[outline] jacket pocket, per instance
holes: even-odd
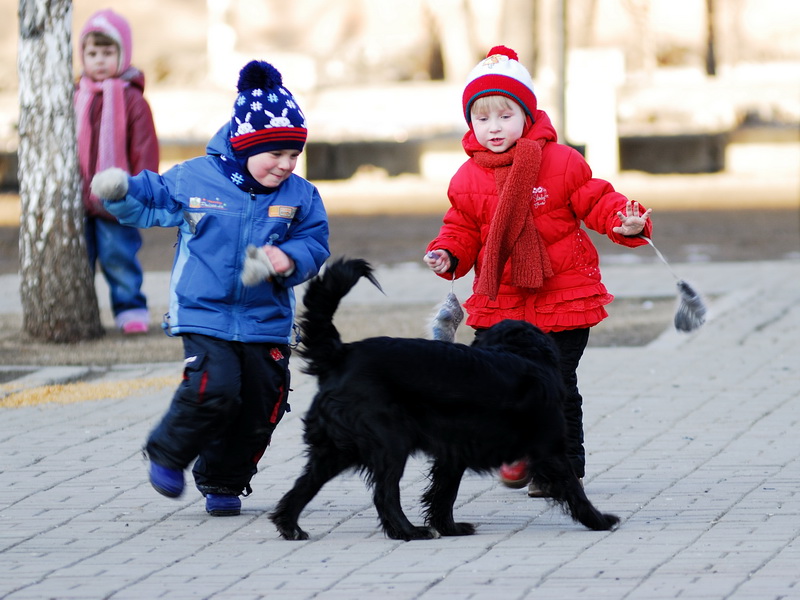
[[[584,275],[594,279],[599,279],[599,257],[596,249],[586,233],[578,228],[573,238],[572,256],[573,268]]]

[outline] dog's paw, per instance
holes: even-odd
[[[403,530],[403,532],[386,530],[386,536],[392,539],[408,541],[417,540],[424,540],[437,539],[441,537],[440,533],[433,527],[413,527],[409,530]]]
[[[448,526],[432,526],[443,536],[466,536],[475,534],[476,530],[475,526],[473,524],[466,522],[460,522],[458,523],[453,523]]]
[[[269,516],[270,520],[273,522],[282,538],[292,541],[299,540],[307,540],[309,537],[307,533],[301,529],[295,519],[293,523],[290,519],[285,519],[281,513],[275,512]]]
[[[613,531],[617,530],[620,525],[620,518],[613,514],[607,513],[603,513],[602,515],[606,522],[607,526],[606,530]]]
[[[291,541],[301,541],[308,540],[309,536],[307,532],[298,527],[292,528],[288,528],[278,527],[279,533],[283,539]]]

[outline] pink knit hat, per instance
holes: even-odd
[[[102,33],[113,39],[119,48],[119,63],[116,75],[119,75],[130,67],[132,50],[132,38],[130,26],[126,19],[111,9],[104,9],[93,14],[88,20],[81,31],[80,36],[81,46],[85,43],[86,36],[91,33]]]
[[[532,120],[537,109],[537,100],[534,93],[532,79],[526,68],[519,62],[517,52],[504,46],[495,46],[487,53],[487,57],[472,69],[467,78],[467,82],[462,97],[462,102],[464,113],[467,123],[471,123],[470,112],[473,104],[479,97],[495,95],[502,95],[518,103]]]

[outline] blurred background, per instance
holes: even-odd
[[[112,7],[131,21],[134,40],[134,62],[147,76],[147,89],[167,165],[202,151],[206,141],[229,114],[239,68],[251,58],[267,59],[280,69],[287,85],[301,100],[310,128],[306,175],[315,180],[341,180],[373,168],[390,176],[408,174],[445,180],[464,158],[458,141],[466,128],[460,114],[460,95],[466,74],[492,45],[503,44],[515,49],[533,76],[539,103],[557,125],[561,139],[583,150],[597,175],[609,177],[623,170],[647,173],[684,173],[745,172],[754,176],[797,175],[800,153],[800,1],[784,0],[339,0],[117,0]],[[5,155],[2,186],[14,186],[14,171],[7,156],[16,150],[16,96],[17,0],[0,0],[0,115],[0,150]],[[111,5],[103,0],[78,0],[73,3],[74,37],[91,12]]]
[[[596,175],[610,180],[619,191],[654,208],[655,241],[672,263],[714,263],[722,261],[800,260],[800,0],[226,0],[76,0],[73,4],[73,40],[91,12],[111,6],[132,22],[135,65],[144,71],[162,151],[162,170],[181,160],[204,153],[207,140],[230,116],[239,69],[253,58],[269,60],[282,72],[286,86],[298,97],[310,125],[302,172],[319,187],[330,216],[332,254],[364,257],[377,266],[412,262],[419,269],[425,246],[436,234],[446,207],[447,182],[466,157],[459,142],[467,127],[461,115],[461,95],[466,74],[495,44],[514,48],[532,73],[539,105],[556,123],[560,139],[584,152]],[[19,218],[16,164],[18,101],[16,62],[19,0],[0,0],[0,274],[17,274]],[[171,269],[175,232],[157,228],[142,231],[145,244],[139,255],[148,278]],[[652,310],[653,297],[618,305],[628,318],[650,317],[655,334],[667,327],[673,310],[671,297],[662,311]],[[603,266],[658,261],[649,248],[633,252],[596,238]],[[17,339],[18,316],[8,317],[12,355],[30,345]],[[407,305],[403,305],[397,320],[415,324]],[[79,62],[73,48],[76,76]]]
[[[493,44],[514,48],[533,76],[539,103],[556,124],[560,140],[581,149],[597,176],[609,179],[624,193],[660,210],[768,208],[797,209],[800,204],[800,2],[789,0],[371,0],[116,0],[112,6],[133,24],[134,64],[144,71],[162,150],[162,170],[181,160],[203,153],[206,141],[229,116],[239,69],[251,58],[265,59],[276,65],[307,115],[310,133],[301,172],[320,186],[331,213],[441,213],[446,206],[446,183],[465,158],[459,142],[466,128],[460,112],[464,77]],[[15,189],[18,106],[16,62],[19,0],[0,0],[0,188],[12,195]],[[103,0],[76,0],[73,4],[73,39],[91,13],[110,4]],[[14,203],[0,202],[0,219],[15,222]]]

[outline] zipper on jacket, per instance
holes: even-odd
[[[251,190],[248,191],[251,202],[245,208],[242,223],[242,230],[240,238],[240,244],[239,253],[242,258],[245,256],[247,243],[251,236],[253,215],[257,199],[257,195]],[[237,287],[235,304],[233,312],[236,315],[233,322],[234,330],[234,339],[238,339],[241,332],[239,327],[240,321],[238,317],[241,312],[241,305],[245,291],[241,278],[242,264],[240,264],[237,270]]]

